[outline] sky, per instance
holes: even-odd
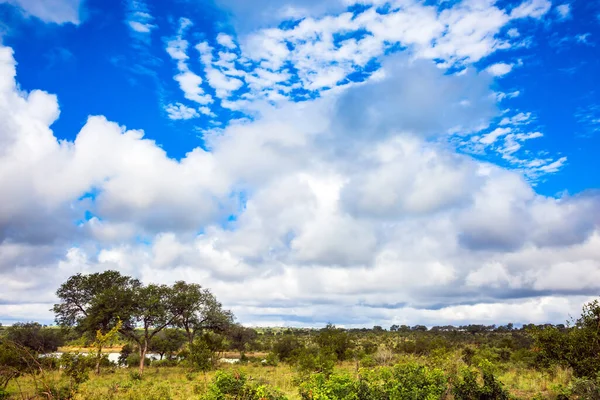
[[[600,5],[599,0],[276,0],[0,0],[0,323],[35,320],[52,324],[56,288],[71,275],[113,269],[151,283],[196,282],[208,288],[247,326],[322,326],[328,322],[347,327],[407,325],[562,323],[600,293]]]

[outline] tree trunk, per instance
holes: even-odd
[[[103,348],[99,347],[97,352],[96,359],[96,364],[95,369],[96,375],[98,375],[100,374],[100,370],[101,358],[102,349]]]
[[[193,337],[194,335],[192,330],[187,326],[185,328],[187,337],[188,339],[188,344],[191,346],[193,343]]]
[[[146,340],[141,344],[140,345],[140,359],[139,370],[140,374],[143,374],[145,363],[145,358],[147,351],[148,345],[148,341]]]

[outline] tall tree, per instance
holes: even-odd
[[[124,335],[130,338],[138,344],[140,359],[139,372],[143,374],[145,359],[152,338],[168,326],[173,324],[177,316],[173,311],[173,289],[165,285],[160,285],[150,284],[146,286],[138,288],[135,294],[134,307],[126,320],[124,320],[122,331]]]
[[[53,309],[57,323],[62,326],[74,327],[79,333],[93,335],[109,333],[121,321],[125,322],[131,320],[131,316],[136,309],[136,294],[142,286],[140,281],[127,276],[122,275],[117,271],[108,270],[104,272],[85,275],[79,274],[70,277],[66,282],[61,285],[56,294],[60,302],[54,305]],[[101,354],[102,348],[100,347],[97,352]],[[99,364],[95,369],[99,373]]]
[[[172,312],[176,316],[175,323],[177,326],[185,330],[188,342],[191,346],[197,333],[205,330],[222,331],[233,323],[233,315],[229,310],[224,310],[213,294],[208,289],[204,289],[198,284],[189,284],[183,281],[178,281],[173,285]]]

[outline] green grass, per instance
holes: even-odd
[[[115,399],[142,400],[197,399],[205,390],[216,372],[192,372],[182,367],[158,367],[148,366],[141,380],[135,378],[135,369],[120,368],[106,369],[98,376],[90,372],[90,379],[80,386],[74,398],[81,400],[100,400]],[[569,370],[557,369],[551,372],[542,372],[526,368],[508,367],[498,372],[498,378],[515,397],[521,399],[531,399],[538,394],[542,394],[545,398],[552,399],[560,388],[568,386],[573,378]],[[267,367],[260,365],[233,365],[225,364],[220,366],[220,370],[235,370],[245,373],[248,377],[273,386],[285,393],[289,400],[299,400],[298,386],[295,380],[297,376],[294,368],[284,364],[273,367]],[[43,396],[35,397],[38,389],[44,387],[42,380],[49,386],[56,387],[68,385],[68,381],[59,371],[51,371],[34,379],[30,376],[23,377],[10,383],[8,389],[15,399],[23,399],[48,398]],[[358,374],[356,363],[347,362],[336,365],[336,370],[354,375]],[[448,357],[442,368],[449,374],[456,369],[459,363],[456,358]],[[399,362],[416,361],[426,363],[432,360],[422,357],[402,357]]]

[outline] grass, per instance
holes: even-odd
[[[74,398],[81,400],[96,400],[115,399],[142,400],[197,399],[205,390],[216,372],[192,372],[182,367],[158,367],[148,366],[141,380],[136,378],[137,369],[119,368],[106,369],[98,376],[90,372],[90,379],[82,384]],[[556,369],[550,372],[542,372],[531,369],[515,367],[509,367],[498,372],[498,378],[514,396],[520,399],[532,399],[536,394],[541,394],[546,398],[552,399],[560,388],[568,386],[572,379],[571,371],[563,369]],[[242,372],[251,378],[272,385],[285,393],[289,400],[300,400],[296,379],[297,375],[293,367],[283,364],[273,367],[253,364],[239,365],[222,364],[219,368],[223,370],[233,370]],[[69,383],[59,371],[52,371],[35,379],[30,376],[26,376],[10,383],[8,389],[15,399],[35,399],[36,389],[42,387],[41,380],[57,387]],[[337,364],[336,369],[354,375],[358,373],[356,363],[351,362]],[[453,359],[442,367],[449,372],[455,368]],[[427,358],[403,357],[398,361],[405,362],[410,358],[426,363]]]

